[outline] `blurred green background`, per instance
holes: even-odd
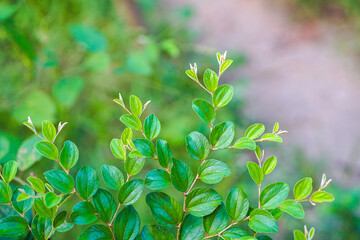
[[[201,122],[191,108],[192,98],[208,96],[184,74],[189,62],[197,62],[201,76],[207,67],[216,69],[215,52],[225,50],[197,44],[202,32],[193,27],[193,18],[197,13],[190,3],[169,10],[163,6],[172,1],[134,0],[71,0],[63,1],[8,0],[0,2],[0,164],[14,159],[18,161],[21,176],[25,178],[32,174],[43,178],[43,171],[59,167],[51,161],[40,158],[33,150],[33,144],[38,140],[21,124],[30,116],[39,130],[43,119],[55,122],[69,122],[59,137],[58,144],[68,139],[76,143],[80,151],[80,161],[74,169],[73,174],[83,165],[90,165],[98,171],[103,164],[111,164],[122,167],[120,162],[111,155],[109,144],[112,138],[119,137],[124,127],[118,119],[124,111],[111,101],[121,92],[125,100],[133,93],[143,101],[152,100],[147,111],[156,113],[162,124],[161,138],[167,139],[177,158],[189,162],[195,168],[199,164],[191,161],[184,148],[184,137],[193,130],[207,132],[207,126]],[[301,229],[305,223],[317,228],[316,239],[356,239],[360,236],[359,207],[360,188],[341,186],[335,183],[330,188],[337,198],[334,203],[317,207],[305,206],[309,211],[305,220],[299,221],[286,216],[279,233],[274,239],[290,239],[294,228]],[[228,120],[235,122],[239,136],[249,124],[256,120],[268,123],[269,119],[259,119],[247,116],[243,111],[247,101],[244,91],[252,81],[233,70],[243,69],[248,59],[241,47],[227,54],[235,61],[224,80],[235,86],[235,97],[226,108],[220,110],[217,121]],[[304,160],[305,156],[301,148],[293,146],[291,150],[281,150],[285,146],[269,145],[269,154],[279,151],[289,164],[279,164],[278,172],[267,179],[267,183],[285,180],[293,186],[298,179],[307,176],[315,177],[315,184],[319,184],[324,163],[320,161],[315,163]],[[256,186],[251,182],[244,166],[254,154],[222,151],[213,157],[225,161],[231,167],[233,174],[215,187],[224,197],[233,185],[244,184],[250,198],[256,199]],[[153,221],[143,197],[135,206],[146,224]],[[55,234],[54,239],[76,239],[82,228],[78,226],[71,232]],[[304,17],[310,10],[313,17],[323,5],[321,0],[315,7],[309,3],[301,3]],[[155,162],[148,161],[139,177],[143,177],[148,170],[158,166]],[[8,214],[9,209],[1,208],[2,215]],[[167,189],[171,194],[173,189]]]

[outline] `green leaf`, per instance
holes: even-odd
[[[173,198],[164,193],[160,192],[151,192],[146,197],[146,204],[150,207],[152,214],[156,221],[158,223],[162,226],[170,228],[170,227],[177,226],[181,222],[183,215],[183,210],[181,205]]]
[[[169,174],[167,171],[158,169],[156,169],[147,173],[145,179],[145,186],[152,190],[156,190],[165,188],[171,185],[171,179]]]
[[[110,223],[112,219],[113,218],[117,208],[117,205],[114,199],[111,194],[107,191],[103,189],[98,189],[96,193],[93,197],[92,199],[95,209],[95,210],[99,215],[100,218],[107,223]]]
[[[278,225],[271,214],[267,211],[262,209],[255,209],[250,213],[250,217],[248,225],[249,225],[249,228],[255,232],[268,233],[273,233],[278,231]]]
[[[175,238],[173,234],[168,230],[158,225],[148,225],[144,226],[140,236],[140,239],[153,240],[175,240]]]
[[[84,201],[77,204],[72,208],[72,212],[70,216],[70,218],[75,224],[80,225],[85,225],[90,224],[94,222],[98,219],[96,215],[95,214],[95,209],[92,203],[85,201]]]
[[[87,228],[82,232],[77,240],[99,240],[97,239],[109,240],[113,239],[112,234],[107,226],[103,225],[94,225]]]
[[[106,185],[110,188],[116,190],[120,189],[120,188],[124,183],[124,177],[122,173],[117,167],[110,165],[103,165],[101,168],[103,179]]]
[[[41,179],[34,177],[28,177],[27,180],[29,182],[36,192],[40,193],[44,193],[45,191],[45,187],[44,183]]]
[[[221,195],[219,194],[213,189],[205,187],[200,187],[202,188],[196,188],[191,191],[188,195],[186,199],[185,205],[187,210],[193,215],[197,217],[203,217],[210,214],[211,213],[216,209],[216,207],[220,205],[223,199]]]
[[[233,60],[226,60],[225,62],[221,64],[220,71],[221,75],[224,71],[225,72],[226,69],[232,64]]]
[[[65,212],[67,211],[62,211],[58,213],[55,217],[53,221],[53,226],[56,228],[65,222],[67,213]]]
[[[106,38],[102,33],[95,29],[89,26],[83,25],[73,24],[75,25],[71,25],[70,30],[71,36],[78,42],[80,46],[87,50],[91,52],[97,52],[106,50],[107,46],[107,42]]]
[[[205,183],[210,184],[214,184],[219,182],[225,177],[229,176],[231,173],[230,168],[224,163],[220,161],[212,159],[210,159],[201,164],[201,165],[198,170],[198,175],[201,180]]]
[[[188,75],[187,76],[196,81],[198,81],[197,75],[192,71],[191,70],[187,70],[184,72]]]
[[[44,218],[49,218],[51,219],[55,217],[56,211],[56,207],[54,207],[48,208],[45,203],[45,198],[43,197],[39,197],[41,198],[36,198],[34,201],[34,206],[35,210],[39,216],[43,217]]]
[[[134,150],[130,152],[128,156],[128,157],[132,158],[136,157],[141,158],[145,157],[137,150]],[[135,146],[134,147],[135,149]]]
[[[85,83],[84,79],[80,77],[76,76],[70,76],[72,77],[68,77],[62,78],[53,86],[52,91],[54,97],[60,105],[64,106],[68,108],[74,105],[84,87]]]
[[[273,157],[267,158],[262,167],[263,173],[265,175],[266,175],[272,172],[273,170],[276,166],[277,162],[277,158],[275,156],[271,156]]]
[[[130,205],[122,209],[122,210],[118,215],[115,220],[114,226],[115,238],[116,239],[132,240],[136,238],[136,237],[140,231],[140,218],[134,207]]]
[[[245,133],[245,137],[252,139],[256,139],[256,138],[260,137],[260,136],[265,130],[265,126],[262,124],[257,123],[248,127]]]
[[[279,220],[282,216],[283,215],[283,211],[281,209],[277,208],[273,209],[269,210],[269,211],[273,216],[275,220]]]
[[[144,158],[136,157],[128,157],[125,162],[125,170],[128,174],[132,176],[138,174],[144,166],[145,160]]]
[[[41,153],[40,155],[36,149],[35,151],[34,145],[41,139],[37,136],[32,136],[23,141],[17,152],[16,159],[18,163],[18,170],[21,171],[25,171],[42,158],[42,157]]]
[[[195,99],[192,104],[192,107],[193,109],[201,119],[210,124],[214,122],[216,116],[216,112],[213,106],[208,101],[200,99]]]
[[[95,170],[92,168],[88,166],[84,166],[84,167],[80,169],[76,177],[76,188],[78,192],[81,197],[87,200],[91,198],[97,191],[99,187],[99,179]]]
[[[75,165],[78,161],[79,157],[79,151],[76,145],[72,142],[68,140],[64,142],[64,145],[60,153],[60,157],[59,159],[61,164],[64,168],[68,170],[75,166]]]
[[[191,157],[198,160],[202,160],[207,158],[210,152],[210,145],[208,140],[203,134],[193,131],[195,132],[193,132],[186,136],[186,146],[187,150]]]
[[[283,141],[281,137],[275,134],[271,133],[267,133],[265,134],[261,137],[262,142],[263,141],[270,141],[275,142],[282,143]]]
[[[263,189],[260,195],[260,203],[263,208],[268,209],[273,209],[278,207],[284,202],[287,197],[289,192],[289,185],[283,182],[277,182],[267,186],[265,189]]]
[[[231,189],[226,199],[226,209],[227,213],[233,221],[237,222],[240,221],[245,218],[249,209],[249,201],[247,196],[243,189],[243,187],[239,185]]]
[[[300,200],[305,198],[309,196],[309,195],[312,191],[313,187],[312,186],[312,178],[308,177],[307,177],[300,180],[296,183],[294,188],[293,191],[294,196],[296,200]]]
[[[139,116],[141,114],[142,110],[143,106],[142,108],[142,103],[140,99],[136,96],[135,95],[131,95],[130,98],[130,107],[131,111],[135,116]]]
[[[274,133],[278,131],[279,129],[279,124],[280,123],[276,122],[273,127],[273,131],[272,132]]]
[[[123,144],[124,145],[128,145],[128,141],[131,141],[132,137],[132,132],[131,128],[126,128],[123,132],[121,136],[121,140]]]
[[[210,69],[207,69],[204,74],[203,79],[205,85],[210,92],[211,92],[215,91],[218,85],[218,77],[216,73]]]
[[[293,235],[294,233],[294,240],[307,240],[307,239],[304,234],[304,233],[299,230],[294,230]]]
[[[49,142],[45,141],[41,141],[41,142],[36,143],[34,147],[40,154],[49,159],[53,160],[57,160],[58,158],[58,150],[55,145]]]
[[[311,201],[316,202],[331,202],[335,200],[335,197],[331,194],[327,192],[323,191],[317,191],[313,193],[311,197]]]
[[[51,208],[59,204],[62,199],[62,197],[58,197],[55,193],[51,192],[47,192],[49,193],[46,193],[45,198],[45,203],[46,207]]]
[[[171,170],[171,180],[174,186],[178,191],[185,192],[189,189],[194,180],[194,176],[192,171],[191,169],[186,163],[173,159],[173,166]]]
[[[263,173],[261,167],[257,164],[253,162],[248,162],[247,165],[247,167],[251,177],[255,183],[259,185],[263,180]]]
[[[115,138],[111,140],[110,147],[112,153],[115,157],[119,159],[124,160],[126,159],[126,150],[121,140]]]
[[[183,221],[181,225],[179,236],[179,240],[201,240],[203,239],[205,235],[204,228],[202,222],[202,218],[196,217],[190,214],[187,214]]]
[[[226,240],[234,240],[241,239],[243,237],[247,237],[248,235],[245,231],[239,228],[235,227],[231,227],[223,233],[222,232],[222,237]]]
[[[207,235],[213,235],[217,234],[227,227],[228,219],[228,217],[226,213],[225,207],[223,203],[220,204],[212,213],[208,215],[203,218],[203,225]]]
[[[55,140],[56,134],[56,129],[53,124],[49,121],[43,121],[42,124],[42,131],[43,135],[49,142],[53,142]]]
[[[234,137],[235,133],[234,128],[234,124],[231,122],[222,122],[222,123],[215,125],[210,134],[210,142],[213,147],[218,148],[224,148],[228,147],[231,143]]]
[[[131,180],[125,183],[120,189],[118,194],[118,198],[119,202],[123,205],[131,205],[137,201],[140,197],[143,190],[144,185],[143,180],[139,179],[134,179],[136,180]]]
[[[305,214],[301,204],[291,199],[287,199],[289,200],[286,200],[281,204],[280,209],[296,218],[300,218],[298,219],[304,218]]]
[[[56,226],[56,231],[59,232],[66,232],[70,230],[74,227],[74,224],[72,223],[68,223],[64,222],[64,223],[60,225],[57,227]]]
[[[10,182],[12,181],[16,174],[17,170],[18,164],[17,162],[12,160],[12,161],[7,162],[4,166],[2,171],[4,180],[9,183]]]
[[[144,156],[148,158],[153,158],[155,155],[155,148],[154,143],[153,143],[149,140],[144,138],[134,139],[134,143],[136,150],[137,150]]]
[[[25,219],[19,216],[9,216],[0,219],[0,237],[10,238],[14,238],[19,237],[23,235],[28,232],[28,225]]]
[[[24,193],[20,193],[17,197],[16,200],[17,202],[21,202],[30,198],[32,197],[28,194]]]
[[[47,218],[44,218],[37,214],[34,218],[31,224],[31,232],[36,239],[39,240],[45,240],[49,238],[52,231],[52,223],[51,219]]]
[[[240,149],[244,149],[255,150],[256,148],[256,144],[252,139],[245,137],[241,137],[243,138],[239,138],[236,142],[235,141],[234,148]]]
[[[127,114],[120,117],[120,121],[124,123],[124,124],[130,128],[140,131],[142,127],[141,120],[140,122],[139,118],[131,114]]]
[[[168,168],[172,160],[172,153],[168,145],[167,141],[160,139],[158,139],[156,144],[157,154],[158,160],[160,165],[165,168]]]
[[[232,98],[233,96],[233,87],[230,85],[225,84],[218,87],[215,91],[212,98],[213,103],[216,109],[217,108],[222,107],[228,104]]]
[[[12,204],[15,209],[19,212],[21,213],[25,213],[32,208],[32,207],[34,203],[34,199],[29,196],[35,196],[35,192],[28,186],[26,185],[22,188],[21,189],[26,193],[22,193],[18,190],[21,188],[15,188],[13,192],[12,200]],[[25,194],[29,197],[27,199],[20,201],[19,202],[18,198],[21,194]]]
[[[156,116],[155,114],[151,114],[145,119],[144,124],[144,133],[146,137],[147,138],[151,140],[155,138],[159,135],[161,129],[161,125],[159,120]]]
[[[69,193],[72,192],[75,186],[74,180],[72,176],[62,171],[58,170],[52,170],[44,173],[46,180],[55,188],[61,192],[65,193]]]

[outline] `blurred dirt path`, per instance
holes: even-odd
[[[251,118],[263,122],[272,123],[279,120],[281,128],[289,130],[286,144],[298,146],[306,152],[309,160],[320,159],[327,163],[328,173],[339,182],[347,183],[351,181],[355,184],[360,176],[359,146],[360,140],[360,83],[359,72],[356,66],[355,54],[347,49],[352,36],[340,31],[333,27],[322,23],[301,24],[293,22],[288,11],[273,1],[251,0],[252,1],[230,0],[219,1],[213,0],[182,1],[168,0],[162,0],[164,6],[170,9],[183,6],[193,6],[195,13],[190,27],[201,33],[199,42],[201,46],[223,51],[228,49],[230,57],[232,50],[245,52],[250,62],[237,73],[249,78],[251,82],[248,92],[246,112]]]

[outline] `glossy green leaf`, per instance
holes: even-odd
[[[261,167],[257,164],[253,162],[248,162],[247,165],[247,167],[251,177],[255,183],[259,185],[262,182],[263,178],[263,173]]]
[[[256,139],[256,138],[260,137],[260,136],[265,130],[265,126],[262,124],[257,123],[248,127],[245,133],[245,137],[252,139]]]
[[[206,216],[204,216],[203,221],[203,225],[207,235],[213,235],[217,234],[227,227],[229,218],[228,217],[223,203],[220,204],[212,213]]]
[[[159,135],[161,129],[161,125],[159,120],[156,116],[155,114],[151,114],[145,119],[144,124],[144,133],[146,137],[147,138],[151,140],[155,138]]]
[[[312,178],[308,177],[307,177],[300,180],[296,183],[294,188],[293,191],[294,196],[296,200],[300,200],[305,198],[309,196],[312,191],[313,187],[312,186]]]
[[[225,72],[231,64],[232,64],[233,60],[226,60],[221,64],[220,71],[221,74]]]
[[[216,73],[210,69],[207,69],[204,74],[203,79],[205,85],[207,89],[211,92],[215,91],[218,85],[218,77]]]
[[[135,95],[131,95],[130,98],[130,109],[132,113],[136,116],[139,116],[141,113],[143,108],[141,100],[136,96]]]
[[[232,98],[233,96],[233,86],[225,84],[220,86],[214,91],[214,93],[212,99],[213,103],[216,108],[222,107],[228,104]]]
[[[121,140],[115,138],[111,140],[110,147],[112,153],[115,157],[119,159],[124,160],[126,159],[126,150],[124,145],[123,145]]]
[[[54,207],[48,208],[45,203],[45,198],[43,197],[39,197],[41,198],[36,198],[34,201],[34,206],[35,210],[39,216],[43,217],[44,218],[51,218],[51,219],[55,217],[56,211],[56,207]]]
[[[131,142],[132,138],[132,129],[130,128],[126,128],[122,133],[121,138],[121,142],[122,140],[123,145],[128,145],[128,141],[130,140]]]
[[[181,205],[175,199],[164,193],[160,192],[151,192],[146,197],[146,204],[150,207],[152,214],[156,221],[158,223],[162,226],[170,228],[170,227],[177,226],[181,222],[183,215],[183,209]]]
[[[80,196],[86,200],[91,198],[97,191],[99,187],[99,179],[95,170],[92,168],[88,166],[83,166],[79,171],[76,177],[76,188]]]
[[[66,232],[70,230],[74,227],[74,224],[72,223],[68,223],[64,222],[64,223],[60,225],[57,227],[56,226],[56,231],[59,232]]]
[[[46,207],[51,208],[59,204],[62,199],[63,198],[56,195],[56,194],[52,192],[48,192],[47,194],[46,192],[45,199],[45,203]]]
[[[56,129],[53,124],[49,121],[43,121],[42,124],[42,131],[43,135],[49,142],[53,142],[55,140],[56,134]]]
[[[13,238],[19,237],[23,235],[28,232],[28,225],[25,219],[19,216],[9,216],[0,219],[0,237]]]
[[[73,191],[75,186],[74,180],[72,176],[62,171],[58,170],[52,170],[44,173],[46,180],[55,188],[61,192],[65,193],[69,193]]]
[[[41,179],[34,177],[28,177],[27,180],[30,184],[35,190],[36,192],[40,193],[44,193],[45,191],[45,187],[44,183]]]
[[[112,234],[107,226],[103,225],[94,225],[87,228],[82,232],[77,240],[99,240],[97,239],[105,240],[109,240],[113,239],[113,238]]]
[[[256,148],[256,144],[252,139],[245,137],[241,137],[243,138],[239,138],[236,142],[235,141],[234,148],[240,149],[244,149],[255,150]]]
[[[273,209],[278,207],[284,202],[288,195],[290,189],[288,185],[289,184],[287,184],[283,182],[277,182],[272,184],[271,184],[264,188],[261,193],[260,196],[260,203],[263,208],[268,209]]]
[[[157,139],[156,147],[158,160],[160,165],[165,168],[168,168],[170,164],[172,161],[172,153],[168,145],[167,141],[160,139],[158,141]]]
[[[226,209],[227,213],[232,220],[236,222],[240,221],[245,218],[249,209],[249,201],[247,196],[243,189],[243,187],[239,185],[231,189],[226,199]]]
[[[304,233],[299,230],[294,230],[293,235],[294,233],[294,240],[307,240],[307,239],[304,234]]]
[[[145,186],[152,190],[156,190],[165,188],[171,185],[171,179],[169,174],[167,171],[158,169],[154,169],[146,174],[145,181]]]
[[[173,166],[171,170],[171,180],[174,186],[178,191],[185,192],[189,189],[194,180],[194,176],[192,171],[191,169],[186,163],[173,159]]]
[[[143,190],[144,185],[143,180],[139,179],[134,179],[136,180],[131,180],[125,183],[120,189],[118,194],[118,198],[119,202],[123,205],[130,205],[136,202],[140,197]]]
[[[95,210],[99,215],[100,218],[107,223],[111,223],[110,222],[114,216],[115,213],[117,208],[117,205],[114,199],[111,194],[107,191],[103,189],[98,189],[96,193],[93,197],[92,199],[95,209]]]
[[[222,237],[226,240],[237,240],[247,236],[249,235],[243,230],[239,228],[235,227],[234,227],[229,228],[229,229],[222,233]]]
[[[275,220],[279,220],[282,216],[283,215],[283,211],[282,210],[278,208],[275,208],[268,211],[273,215],[273,216]]]
[[[191,70],[187,70],[184,72],[188,75],[187,76],[196,81],[198,81],[197,75],[192,71]]]
[[[120,189],[120,188],[124,183],[124,177],[122,173],[117,167],[110,165],[103,165],[101,168],[103,179],[106,185],[110,188],[116,190]]]
[[[128,157],[125,162],[125,170],[128,174],[132,176],[137,174],[140,172],[144,165],[145,161],[145,159],[140,157]]]
[[[154,143],[147,139],[143,138],[138,138],[140,139],[135,139],[133,143],[134,143],[136,150],[137,150],[145,157],[149,158],[153,158],[155,155],[155,148]]]
[[[234,125],[232,122],[222,122],[222,123],[215,125],[210,134],[210,142],[213,147],[218,148],[224,148],[228,147],[231,143],[233,139],[235,134]]]
[[[265,175],[266,175],[272,172],[273,170],[276,166],[277,162],[277,158],[274,156],[271,157],[267,159],[266,160],[263,164],[262,168],[264,176]]]
[[[165,228],[158,225],[147,225],[143,227],[140,237],[141,240],[145,239],[148,240],[175,240],[175,238],[173,234],[168,230]]]
[[[42,217],[38,214],[36,214],[31,224],[31,231],[34,237],[38,240],[46,240],[49,238],[52,231],[52,223],[51,219]]]
[[[131,240],[135,239],[138,234],[140,231],[140,218],[134,207],[130,205],[122,209],[122,210],[118,215],[115,220],[114,227],[115,239]]]
[[[135,116],[131,114],[127,114],[120,117],[120,121],[124,123],[124,124],[130,128],[137,130],[141,130],[142,129],[142,125],[141,122],[138,117]]]
[[[57,214],[56,215],[53,221],[53,225],[55,228],[59,226],[65,222],[67,213],[65,212],[67,211],[62,211]]]
[[[323,191],[317,191],[313,193],[311,197],[311,201],[316,202],[331,202],[335,200],[335,197],[331,194],[327,192]]]
[[[263,141],[270,141],[275,142],[282,143],[283,141],[281,137],[275,134],[271,133],[267,133],[265,134],[261,137],[262,142]]]
[[[60,162],[65,169],[70,169],[78,162],[79,156],[79,151],[76,145],[72,142],[68,140],[64,142],[64,145],[60,153],[60,157],[59,158]]]
[[[202,188],[196,188],[191,191],[188,195],[186,199],[185,205],[187,210],[193,215],[197,217],[203,217],[210,214],[211,213],[216,209],[216,207],[220,205],[223,199],[221,195],[219,194],[213,189],[205,187],[200,187]]]
[[[250,217],[248,225],[249,225],[249,228],[255,232],[266,233],[273,233],[278,231],[278,225],[274,218],[273,217],[268,211],[261,209],[255,209],[250,213]]]
[[[31,209],[34,203],[34,199],[30,197],[31,196],[35,196],[35,192],[29,186],[26,185],[22,188],[21,189],[26,193],[22,193],[18,190],[21,188],[15,188],[13,192],[12,200],[12,204],[15,209],[19,212],[21,213],[25,213]],[[26,200],[19,201],[18,198],[21,194],[25,194],[29,196]]]
[[[285,212],[291,215],[296,218],[300,218],[298,219],[304,218],[305,214],[301,204],[291,199],[287,199],[289,200],[286,200],[281,204],[280,209]]]
[[[72,208],[72,212],[70,216],[70,218],[75,224],[79,225],[83,225],[90,224],[94,222],[98,219],[96,215],[95,214],[95,209],[92,203],[85,201],[84,201],[77,204]]]
[[[187,214],[182,222],[179,234],[179,240],[202,240],[205,235],[204,227],[203,226],[202,222],[202,218],[193,216],[194,215],[188,214]]]
[[[12,181],[16,174],[17,170],[18,164],[17,162],[12,160],[6,163],[3,168],[2,175],[5,181],[9,183],[10,182]]]
[[[198,175],[199,177],[204,183],[213,184],[220,182],[223,178],[229,176],[231,173],[230,168],[224,163],[220,161],[212,159],[210,159],[201,164],[201,165],[198,170]]]
[[[193,109],[201,119],[210,124],[214,122],[216,116],[216,112],[213,106],[208,101],[201,99],[195,99],[192,104],[192,107]]]
[[[58,158],[58,150],[55,145],[49,142],[45,141],[41,141],[41,142],[36,143],[34,147],[40,154],[49,159],[53,160],[57,160]]]
[[[198,160],[202,160],[207,158],[210,152],[210,144],[207,138],[202,134],[198,132],[193,132],[186,136],[186,146],[187,150],[191,157]]]

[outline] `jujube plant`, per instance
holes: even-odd
[[[33,147],[43,156],[59,164],[61,170],[51,170],[44,173],[46,181],[34,176],[29,176],[26,182],[16,177],[18,164],[14,161],[7,162],[3,167],[0,184],[0,203],[14,209],[18,215],[4,217],[0,221],[0,236],[16,238],[30,234],[38,240],[48,239],[58,232],[70,231],[74,225],[91,225],[78,235],[80,240],[93,239],[193,240],[209,239],[216,238],[229,240],[234,239],[256,239],[261,240],[272,239],[266,234],[278,232],[278,221],[284,212],[296,218],[304,218],[303,202],[314,204],[334,201],[334,196],[324,190],[332,179],[327,180],[324,173],[319,189],[314,190],[312,178],[306,177],[298,181],[293,188],[293,197],[289,197],[290,185],[284,182],[276,182],[266,186],[262,185],[264,178],[274,170],[278,161],[275,156],[265,156],[262,144],[266,142],[281,143],[283,131],[276,122],[270,131],[266,132],[263,124],[256,123],[248,127],[244,133],[234,141],[235,135],[235,125],[229,121],[216,123],[217,110],[227,105],[233,97],[233,86],[226,84],[219,85],[221,77],[233,61],[226,59],[226,53],[222,55],[218,53],[217,60],[219,65],[218,72],[208,69],[203,74],[203,84],[198,77],[196,64],[190,66],[186,73],[193,81],[209,93],[210,101],[203,99],[195,99],[192,104],[192,108],[209,127],[209,137],[198,131],[190,132],[185,138],[186,150],[193,161],[198,162],[198,168],[195,173],[186,162],[177,159],[173,154],[169,144],[166,140],[158,138],[161,130],[160,120],[153,114],[143,117],[150,100],[143,104],[139,98],[131,95],[127,106],[120,93],[118,99],[113,100],[127,112],[119,118],[126,127],[119,138],[112,139],[110,143],[111,153],[124,165],[125,175],[117,166],[103,165],[100,171],[107,190],[100,186],[98,172],[89,166],[83,166],[76,174],[71,171],[79,160],[79,151],[75,143],[68,140],[63,143],[61,149],[55,145],[56,138],[66,124],[59,123],[58,128],[48,121],[42,122],[42,131],[38,132],[30,118],[24,123],[41,140]],[[245,189],[242,185],[233,186],[226,197],[221,195],[210,186],[218,183],[231,174],[231,170],[225,162],[211,157],[213,152],[226,149],[235,149],[254,152],[257,161],[247,163],[247,169],[258,191],[257,202],[250,202]],[[156,223],[141,227],[141,218],[132,205],[139,199],[145,187],[152,190],[146,197],[146,202]],[[144,179],[137,179],[136,175],[141,171],[147,159],[155,159],[158,163],[158,169],[154,169],[147,173]],[[311,240],[314,235],[314,227],[309,232],[306,227],[304,233],[298,230],[293,231],[295,240]],[[62,207],[65,201],[76,196],[81,199],[69,213]],[[181,201],[159,190],[172,186],[174,190],[184,193]],[[25,216],[30,211],[31,221]],[[17,181],[13,183],[15,176]]]

